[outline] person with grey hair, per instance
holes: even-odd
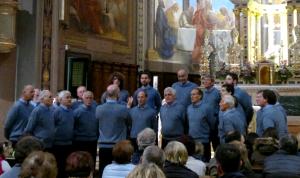
[[[221,116],[220,114],[219,123],[219,128],[218,126],[220,141],[222,143],[226,142],[225,141],[225,137],[226,133],[234,131],[238,131],[242,134],[244,135],[245,133],[245,124],[241,118],[242,118],[242,116],[240,112],[236,110],[235,105],[235,101],[232,95],[223,95],[220,104],[220,110],[224,112]]]
[[[166,177],[183,177],[194,178],[198,178],[198,175],[194,172],[185,166],[186,163],[188,159],[188,153],[186,147],[181,143],[177,141],[172,141],[168,143],[164,150],[165,151],[166,159],[164,167],[164,170]]]
[[[165,154],[163,150],[157,146],[156,145],[152,145],[145,148],[145,149],[143,153],[142,158],[141,160],[143,164],[155,163],[153,164],[155,164],[162,169],[163,169],[164,164],[165,160]]]
[[[149,146],[151,145],[155,145],[156,141],[156,133],[150,128],[146,128],[140,132],[139,133],[136,140],[137,142],[138,149],[135,151],[132,157],[132,163],[136,165],[137,164],[140,162],[140,158],[143,153],[144,149]]]
[[[268,157],[264,160],[264,169],[263,171],[267,178],[276,177],[300,177],[300,158],[297,154],[298,146],[298,142],[296,137],[290,134],[283,136],[280,140],[280,149],[272,155]]]
[[[118,103],[118,97],[120,89],[117,85],[112,84],[107,87],[107,94],[106,103],[105,103],[96,107],[96,118],[99,122],[99,135],[98,142],[100,147],[99,152],[100,157],[99,172],[101,178],[102,173],[105,166],[111,163],[113,159],[112,154],[112,150],[114,145],[121,140],[125,140],[128,134],[127,132],[130,125],[130,119],[129,112],[126,106]]]
[[[29,118],[28,124],[27,125],[24,131],[27,134],[33,135],[37,138],[43,143],[46,150],[50,150],[52,148],[55,130],[55,126],[54,122],[53,113],[52,115],[53,109],[50,107],[52,106],[53,98],[52,93],[48,90],[44,90],[40,92],[39,97],[40,104],[33,110]]]
[[[72,104],[72,99],[71,94],[69,91],[65,90],[61,91],[58,95],[60,102],[60,106],[55,109],[53,114],[54,118],[55,128],[55,133],[53,147],[53,153],[55,156],[57,161],[58,169],[58,177],[63,177],[65,172],[64,173],[65,167],[65,161],[67,157],[72,151],[72,143],[74,132],[74,117],[72,109],[71,110]]]
[[[160,112],[162,139],[162,149],[166,146],[169,141],[172,141],[177,139],[181,136],[187,132],[187,124],[188,126],[186,119],[186,108],[181,104],[176,101],[176,90],[170,87],[166,87],[164,91],[164,97],[166,104],[165,104],[161,107]]]

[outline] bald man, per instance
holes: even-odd
[[[34,87],[31,85],[25,85],[22,91],[22,94],[19,100],[15,102],[15,103],[9,111],[7,115],[7,116],[4,127],[4,134],[7,139],[11,141],[13,146],[14,146],[22,135],[23,135],[25,127],[27,126],[28,120],[31,113],[34,108],[30,103],[30,102],[33,98],[34,94]]]
[[[177,71],[178,82],[174,83],[173,82],[172,88],[174,88],[177,94],[176,99],[176,101],[186,107],[190,105],[191,103],[190,94],[192,90],[198,87],[198,85],[192,82],[188,81],[188,73],[186,70],[182,69],[181,69]]]

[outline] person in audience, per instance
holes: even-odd
[[[193,137],[195,141],[199,141],[203,144],[204,148],[204,152],[203,159],[204,162],[209,162],[209,161],[211,157],[211,148],[209,140],[210,138],[210,133],[213,128],[215,124],[214,116],[214,111],[208,104],[203,102],[202,99],[203,93],[201,89],[199,88],[195,88],[190,93],[192,104],[188,106],[187,111],[187,115],[189,130],[189,135]]]
[[[224,95],[220,103],[220,110],[224,112],[219,119],[219,132],[220,142],[223,143],[225,142],[225,137],[226,133],[234,131],[238,131],[242,134],[245,134],[245,128],[244,123],[240,118],[242,117],[240,112],[237,111],[235,107],[235,102],[233,96],[229,95]]]
[[[138,134],[136,142],[137,142],[137,149],[134,153],[132,157],[132,163],[136,165],[137,164],[140,162],[140,159],[142,155],[145,148],[151,145],[155,145],[156,141],[156,134],[153,130],[149,128],[146,128],[143,130]]]
[[[255,141],[255,139],[259,137],[255,132],[251,132],[247,134],[245,138],[245,144],[247,149],[248,155],[248,159],[251,160],[251,156],[253,153],[253,148]]]
[[[193,89],[198,87],[198,85],[194,83],[189,81],[188,78],[188,73],[185,69],[181,69],[177,71],[177,74],[178,82],[176,82],[172,84],[172,88],[174,88],[176,92],[176,93],[180,93],[180,95],[177,95],[176,100],[179,103],[186,107],[190,105],[191,103],[190,94]]]
[[[112,154],[113,146],[118,142],[127,138],[129,128],[130,124],[130,118],[128,109],[123,105],[118,103],[117,101],[119,93],[119,86],[112,84],[107,87],[107,96],[106,103],[98,106],[96,110],[96,119],[99,120],[99,135],[98,142],[100,147],[99,150],[99,160],[101,160],[99,164],[99,173],[101,178],[103,170],[106,165],[110,164],[113,159]]]
[[[22,164],[20,173],[19,178],[56,178],[57,174],[57,166],[55,158],[51,153],[40,151],[35,151],[28,155],[28,156],[24,161]]]
[[[158,91],[151,86],[150,85],[151,80],[151,76],[149,72],[144,71],[140,73],[140,79],[141,87],[137,89],[134,93],[133,98],[133,106],[139,105],[138,104],[137,96],[140,90],[144,90],[147,94],[148,95],[147,100],[147,105],[152,108],[156,110],[158,114],[161,106],[161,97]]]
[[[161,107],[160,114],[161,123],[162,141],[162,149],[166,146],[169,141],[172,141],[177,139],[185,133],[186,133],[187,129],[186,115],[186,111],[185,107],[176,101],[176,90],[170,87],[168,87],[164,89],[164,97],[166,104],[165,104]]]
[[[167,178],[181,178],[185,177],[192,178],[198,178],[198,175],[194,172],[185,166],[186,163],[188,159],[188,154],[187,150],[183,144],[177,141],[172,141],[168,143],[164,150],[166,155],[166,161],[164,167],[164,171]]]
[[[44,144],[44,148],[49,151],[52,149],[55,131],[55,126],[53,114],[53,110],[51,107],[53,102],[52,93],[48,90],[44,90],[40,92],[39,97],[40,104],[35,107],[35,108],[30,115],[28,123],[24,131],[24,133],[29,134],[37,138]]]
[[[59,93],[60,106],[54,110],[53,117],[54,115],[55,131],[53,149],[52,149],[56,159],[58,167],[58,177],[64,177],[65,165],[65,161],[67,157],[72,151],[72,143],[74,132],[74,116],[72,108],[71,94],[69,91],[65,90]]]
[[[4,149],[2,145],[4,144],[1,144],[0,149],[0,175],[2,175],[4,173],[9,171],[10,169],[11,171],[11,167],[7,161],[6,161],[4,153]]]
[[[25,85],[23,89],[21,98],[17,101],[15,103],[10,109],[8,112],[6,120],[4,126],[4,135],[11,143],[12,141],[12,146],[15,147],[15,145],[20,138],[24,133],[24,130],[27,125],[29,117],[31,113],[34,108],[29,102],[32,100],[34,93],[34,89],[32,85]]]
[[[129,96],[129,92],[128,91],[124,89],[124,75],[122,73],[118,72],[115,72],[111,74],[109,78],[109,85],[114,84],[119,86],[120,91],[118,99],[119,104],[126,104],[128,100]],[[106,101],[107,94],[108,93],[104,92],[101,97],[101,104],[105,103]]]
[[[127,178],[165,178],[165,176],[163,172],[157,165],[153,163],[148,163],[150,164],[140,164],[135,167],[128,175]]]
[[[231,131],[233,132],[229,132],[225,134],[225,140],[224,138],[225,143],[229,143],[233,141],[238,141],[242,143],[246,142],[245,141],[244,136],[238,131]]]
[[[4,173],[0,176],[0,178],[18,178],[18,176],[20,173],[21,169],[21,165],[26,157],[32,152],[34,151],[38,151],[43,150],[43,146],[41,142],[36,138],[31,136],[24,136],[26,137],[22,137],[17,143],[15,147],[15,154],[14,152],[15,160],[15,165],[8,171]]]
[[[202,143],[198,141],[195,141],[195,155],[194,153],[193,157],[199,160],[201,160],[205,162],[204,158],[203,160],[204,151],[205,153],[204,147]]]
[[[226,144],[221,144],[218,148],[215,154],[216,159],[217,163],[218,176],[221,178],[245,178],[245,177],[240,171],[241,158],[241,154],[238,148],[234,145],[225,143]]]
[[[157,117],[156,110],[150,107],[146,104],[148,96],[146,92],[144,90],[140,90],[137,95],[138,105],[130,109],[131,127],[130,134],[130,138],[135,149],[136,152],[137,150],[137,144],[136,140],[138,135],[142,130],[146,128],[150,128],[154,130],[156,134],[157,132],[158,122]]]
[[[268,128],[271,127],[275,127],[277,131],[279,138],[280,138],[288,133],[287,128],[287,122],[283,114],[277,109],[274,106],[277,102],[275,93],[271,90],[265,89],[267,90],[261,90],[257,92],[256,101],[259,106],[261,106],[261,109],[257,112],[256,125],[257,131],[256,131],[259,136],[262,136],[263,132]]]
[[[102,178],[112,178],[110,177],[119,178],[125,178],[134,168],[136,166],[131,163],[131,157],[133,153],[134,149],[129,140],[123,140],[115,144],[112,151],[113,159],[114,161],[110,164],[108,165],[104,168]],[[100,158],[101,160],[101,156],[100,154]]]
[[[162,171],[165,161],[165,154],[163,150],[157,146],[153,145],[146,147],[143,153],[142,158],[142,164],[149,164],[153,163],[157,165]]]
[[[219,145],[220,141],[218,134],[218,123],[219,117],[218,119],[219,108],[220,108],[219,104],[221,100],[221,96],[218,89],[214,86],[214,82],[215,80],[213,76],[207,75],[202,78],[203,80],[204,89],[204,93],[202,101],[203,102],[210,106],[214,113],[213,117],[208,119],[213,123],[216,125],[211,126],[210,139],[211,144],[212,142],[213,148],[215,151],[218,145]]]
[[[185,166],[194,172],[199,176],[204,176],[206,172],[206,167],[205,163],[200,160],[195,159],[193,156],[195,153],[195,142],[191,136],[183,135],[179,140],[180,142],[184,144],[187,150],[188,154],[188,158],[186,163]]]
[[[232,144],[236,146],[239,150],[241,154],[241,158],[242,162],[240,169],[240,172],[248,178],[255,178],[255,175],[253,171],[252,170],[252,166],[248,158],[248,153],[245,145],[240,141],[235,140],[228,143],[231,144]]]
[[[264,170],[263,170],[266,175],[267,178],[280,177],[290,177],[288,178],[293,177],[295,176],[300,177],[300,158],[297,154],[298,150],[298,142],[295,136],[288,134],[280,139],[280,146],[279,144],[280,149],[272,155],[268,157],[264,160]]]
[[[73,152],[67,157],[66,164],[66,174],[68,178],[75,178],[73,177],[80,178],[93,178],[93,175],[95,167],[94,163],[93,158],[89,152],[83,151],[75,151],[77,152]]]
[[[89,152],[92,156],[92,157],[95,163],[96,159],[97,153],[97,145],[99,121],[96,118],[95,113],[95,109],[97,109],[92,106],[94,96],[92,92],[91,91],[87,91],[83,93],[83,104],[78,107],[74,112],[74,127],[73,146],[73,150],[80,151],[85,151]]]
[[[238,101],[241,105],[244,111],[247,123],[248,126],[251,121],[253,116],[254,111],[252,107],[252,100],[250,95],[244,90],[237,86],[238,82],[238,75],[234,73],[228,73],[225,80],[225,83],[228,84],[234,85],[234,88],[235,90],[233,95],[237,98]]]
[[[34,107],[38,106],[40,102],[39,97],[40,93],[40,89],[38,88],[34,88],[34,94],[33,98],[30,102],[31,105],[32,103],[33,107]]]

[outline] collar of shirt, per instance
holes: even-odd
[[[60,104],[60,108],[61,106],[64,110],[69,111],[71,109],[66,106],[62,104]]]
[[[47,106],[43,103],[38,104],[42,107],[44,107],[46,109],[50,109],[50,106]]]
[[[22,98],[20,98],[19,101],[23,103],[28,105],[30,102],[31,101],[26,101]]]
[[[269,108],[273,106],[273,105],[268,104],[263,107],[261,107],[261,109],[262,111]]]
[[[187,86],[189,83],[189,81],[185,82],[186,83],[179,82],[179,85],[183,87]]]
[[[140,89],[149,89],[150,87],[149,83],[148,85],[140,87],[142,88]]]
[[[171,102],[170,104],[166,103],[166,106],[170,107],[175,105],[177,102],[175,101]]]
[[[214,86],[209,87],[211,88],[205,89],[206,94],[207,93],[211,93],[215,88]]]
[[[231,112],[235,110],[235,107],[231,108],[230,108],[223,112],[226,113]]]
[[[110,99],[106,99],[106,103],[117,103],[117,100]]]
[[[202,103],[201,99],[200,101],[199,101],[196,103],[191,105],[195,108],[198,108]]]
[[[138,108],[143,109],[144,109],[148,106],[145,104],[144,105],[140,106],[142,105],[138,105]]]
[[[84,104],[80,105],[85,109],[87,110],[91,109],[91,106],[88,106]]]

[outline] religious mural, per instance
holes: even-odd
[[[128,36],[129,28],[128,24],[129,18],[128,0],[70,0],[70,25],[71,29],[74,29],[79,32],[83,33],[94,34],[104,38],[125,42],[128,40]]]
[[[228,59],[227,50],[233,42],[231,35],[231,31],[235,26],[235,20],[233,12],[234,5],[228,0],[155,0],[155,21],[154,25],[155,43],[154,47],[158,54],[162,62],[176,62],[184,64],[200,64],[205,56],[213,59],[215,63],[224,63],[228,64]],[[205,50],[203,46],[206,37],[208,41],[207,41],[206,45],[213,49],[207,54],[205,54],[210,50]]]

